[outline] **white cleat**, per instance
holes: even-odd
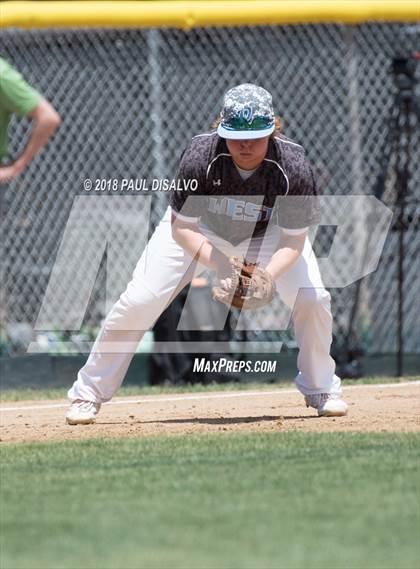
[[[66,420],[67,424],[72,425],[76,425],[80,424],[84,425],[94,423],[96,420],[97,413],[98,413],[102,404],[78,399],[73,402],[70,407],[66,415]]]
[[[344,401],[337,396],[326,393],[322,393],[320,394],[306,395],[305,400],[307,407],[312,407],[318,410],[318,416],[334,417],[347,415],[348,405]]]

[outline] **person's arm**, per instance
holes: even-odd
[[[172,236],[177,243],[198,262],[215,271],[221,281],[231,275],[231,266],[228,258],[208,241],[208,240],[199,230],[197,223],[189,222],[179,219],[176,215],[172,214]]]
[[[320,215],[319,192],[313,169],[306,158],[305,151],[294,150],[294,155],[289,158],[288,170],[290,184],[288,194],[279,198],[276,203],[276,211],[277,223],[282,229],[282,236],[279,243],[279,247],[268,264],[266,268],[275,281],[280,277],[296,263],[303,250],[309,227],[320,223]]]
[[[285,234],[284,232],[281,240],[279,249],[274,254],[265,269],[269,272],[273,279],[276,280],[283,275],[286,271],[290,269],[298,259],[302,252],[304,247],[307,232],[306,230],[296,235]]]
[[[231,275],[231,266],[227,257],[211,244],[209,240],[199,230],[199,223],[202,210],[205,205],[206,194],[205,171],[207,164],[206,149],[201,147],[202,140],[193,140],[182,154],[177,174],[177,179],[183,182],[194,180],[198,182],[198,188],[194,191],[171,192],[171,198],[172,216],[171,220],[172,228],[172,236],[177,243],[198,262],[215,271],[221,280]]]
[[[11,164],[0,168],[0,182],[4,182],[13,179],[25,169],[36,155],[46,144],[60,124],[61,120],[60,116],[49,102],[43,98],[38,104],[28,115],[33,121],[31,133],[27,144],[21,155]]]

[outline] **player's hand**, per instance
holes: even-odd
[[[222,288],[227,289],[231,286],[232,266],[229,260],[226,256],[219,252],[215,260],[216,268],[216,272]]]
[[[213,299],[233,307],[241,309],[255,309],[263,307],[272,301],[276,293],[275,282],[270,274],[256,263],[249,263],[245,260],[237,257],[230,258],[231,270],[231,275],[228,289],[224,286],[220,287],[214,287],[212,291]]]
[[[17,161],[12,164],[5,166],[0,167],[0,183],[4,183],[10,181],[16,177],[24,170],[24,166],[23,166]]]

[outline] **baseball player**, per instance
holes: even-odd
[[[242,84],[226,92],[218,126],[214,130],[195,136],[183,154],[179,165],[178,180],[191,189],[194,180],[194,190],[172,192],[170,206],[153,234],[134,271],[132,279],[108,315],[88,359],[68,393],[71,404],[66,417],[68,424],[85,424],[94,422],[102,403],[110,400],[121,384],[137,346],[145,331],[151,327],[164,309],[192,278],[207,268],[216,272],[220,282],[219,290],[230,291],[238,285],[238,273],[231,258],[243,257],[250,263],[258,263],[265,276],[264,282],[274,286],[283,301],[291,308],[295,334],[299,348],[296,384],[308,406],[315,408],[320,416],[341,416],[347,413],[347,405],[341,398],[340,378],[335,373],[335,363],[330,354],[332,335],[332,319],[329,293],[325,290],[307,234],[310,226],[320,222],[316,182],[303,148],[279,133],[269,91],[252,84]],[[118,345],[124,348],[117,353],[111,348]]]
[[[38,152],[44,147],[59,125],[61,120],[59,115],[47,100],[24,80],[21,74],[2,58],[0,58],[0,183],[10,181],[21,173],[29,164]],[[7,136],[9,124],[13,113],[21,117],[27,116],[34,122],[28,142],[22,153],[16,159],[6,162],[8,151]]]

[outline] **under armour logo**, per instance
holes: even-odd
[[[243,108],[240,113],[242,118],[247,122],[250,124],[252,123],[253,119],[253,113],[254,111],[252,106],[250,105],[244,107]]]
[[[221,179],[216,179],[218,180],[213,180],[213,186],[221,186]]]

